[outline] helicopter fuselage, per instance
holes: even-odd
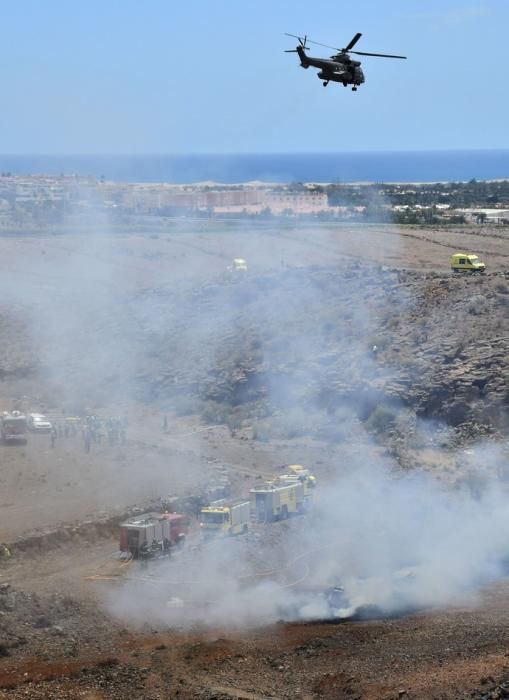
[[[345,86],[350,85],[357,87],[366,81],[362,70],[360,61],[353,60],[348,55],[340,53],[329,59],[319,58],[313,57],[306,54],[303,48],[300,45],[297,49],[301,64],[303,68],[313,67],[319,69],[318,78],[324,81],[324,86],[330,81],[341,83]]]

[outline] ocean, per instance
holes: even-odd
[[[212,181],[229,184],[258,180],[272,182],[417,182],[460,181],[509,178],[509,150],[466,150],[462,151],[433,151],[358,153],[201,155],[145,155],[106,156],[0,155],[0,172],[21,175],[46,174],[50,175],[73,174],[123,182],[164,182],[179,184]]]

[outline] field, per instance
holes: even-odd
[[[48,434],[30,434],[27,444],[0,445],[0,570],[0,698],[249,698],[509,698],[509,585],[505,576],[509,535],[507,448],[509,392],[509,234],[505,227],[398,228],[390,225],[260,224],[220,221],[169,221],[157,228],[112,230],[100,219],[88,230],[0,236],[0,409],[46,413],[58,429],[54,447]],[[295,463],[307,465],[318,478],[313,513],[286,521],[254,526],[248,535],[203,547],[195,519],[186,548],[165,562],[129,562],[118,559],[118,524],[127,513],[155,509],[172,496],[193,515],[209,487],[225,479],[236,497]],[[88,447],[80,429],[64,433],[67,418],[87,415],[126,426],[122,439],[111,439],[106,430]],[[460,250],[475,252],[487,263],[485,276],[452,275],[448,257]],[[352,602],[348,614],[323,613],[326,589],[343,584]],[[247,259],[246,274],[230,269],[236,256]]]

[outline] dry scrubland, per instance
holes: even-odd
[[[0,237],[0,394],[2,407],[45,411],[54,419],[91,410],[101,416],[127,416],[129,423],[126,446],[101,443],[86,454],[80,437],[58,439],[53,450],[46,435],[32,436],[26,446],[1,446],[0,541],[17,544],[11,557],[0,559],[0,698],[503,698],[509,677],[509,587],[503,577],[472,598],[472,591],[451,583],[445,560],[435,572],[436,593],[429,587],[403,617],[398,609],[380,619],[344,621],[343,623],[280,621],[273,609],[253,628],[223,598],[201,600],[192,609],[197,620],[171,627],[167,601],[181,591],[171,587],[177,572],[190,565],[192,551],[161,576],[157,567],[142,571],[135,565],[120,569],[114,558],[117,517],[135,504],[147,505],[151,498],[196,495],[217,466],[227,469],[234,493],[242,494],[282,465],[297,462],[311,466],[319,480],[318,494],[330,511],[347,512],[349,502],[359,522],[313,517],[256,530],[227,560],[233,574],[250,581],[238,595],[252,594],[251,578],[271,568],[285,600],[309,595],[330,554],[315,553],[336,538],[359,540],[338,550],[368,552],[361,540],[374,532],[361,530],[383,499],[397,513],[401,501],[386,493],[362,493],[362,483],[348,481],[353,466],[377,489],[376,470],[393,475],[429,473],[445,490],[467,489],[480,504],[496,478],[497,499],[505,490],[509,420],[509,234],[502,227],[423,229],[390,226],[289,226],[279,228],[187,222],[150,232],[121,232]],[[422,508],[430,546],[451,535],[422,492],[411,491],[408,520],[394,523],[394,537],[412,531],[414,512]],[[489,273],[481,277],[454,277],[448,269],[448,258],[456,250],[468,249],[482,255]],[[490,500],[474,530],[487,539],[497,528],[482,530],[500,501]],[[235,256],[247,258],[249,269],[245,276],[226,270]],[[133,580],[135,593],[119,614],[110,598],[120,599]],[[142,627],[134,607],[153,599]],[[314,554],[298,560],[307,545]],[[161,429],[164,414],[169,422],[168,433]],[[245,572],[231,560],[248,562]]]

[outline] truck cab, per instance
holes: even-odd
[[[240,499],[233,501],[227,501],[223,499],[202,508],[200,515],[200,525],[202,533],[205,538],[216,536],[225,536],[242,534],[248,532],[250,519],[250,501],[245,499]]]
[[[485,273],[485,263],[481,261],[476,254],[468,253],[456,253],[451,256],[451,269],[456,273],[466,272],[475,273]]]

